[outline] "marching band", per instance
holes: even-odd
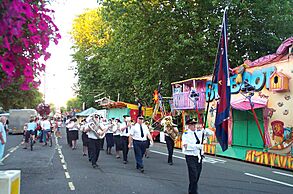
[[[136,162],[136,168],[139,172],[144,173],[144,168],[143,157],[148,155],[146,151],[149,145],[153,145],[153,140],[150,131],[150,126],[144,121],[144,116],[138,116],[135,124],[128,115],[123,115],[124,121],[122,122],[118,119],[113,118],[108,121],[108,123],[105,123],[100,115],[96,114],[92,114],[85,119],[83,119],[79,125],[76,124],[76,120],[71,118],[67,123],[66,127],[69,132],[69,138],[72,139],[71,145],[74,150],[76,147],[76,141],[78,136],[75,129],[79,129],[82,133],[83,149],[83,156],[89,155],[88,156],[93,168],[97,168],[98,164],[97,163],[102,146],[104,137],[106,137],[107,148],[106,153],[110,155],[112,147],[115,146],[116,156],[118,160],[121,156],[121,151],[124,165],[128,163],[128,153],[129,149],[133,148]],[[189,193],[197,193],[197,183],[201,173],[203,154],[203,146],[202,142],[205,137],[213,135],[213,131],[206,129],[202,129],[202,125],[198,123],[196,119],[191,119],[186,122],[187,131],[182,134],[182,151],[185,155],[189,177]],[[173,166],[173,156],[174,142],[175,142],[179,132],[176,124],[172,123],[172,116],[166,116],[161,122],[163,129],[167,146],[168,154],[168,164]]]

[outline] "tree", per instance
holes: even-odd
[[[10,109],[17,109],[26,108],[35,109],[39,103],[43,102],[43,95],[36,89],[32,89],[27,91],[19,90],[19,83],[14,83],[0,91],[0,107],[4,107],[2,108],[7,111]]]
[[[100,2],[103,6],[96,12],[98,21],[104,23],[93,30],[89,26],[86,32],[99,38],[106,25],[108,30],[107,41],[102,45],[93,44],[82,36],[77,36],[84,39],[81,45],[76,41],[74,58],[78,65],[77,72],[79,79],[79,88],[78,95],[80,99],[93,101],[92,91],[103,92],[112,97],[119,93],[122,100],[135,102],[135,97],[142,99],[147,104],[151,103],[153,90],[157,88],[158,81],[162,79],[162,95],[171,96],[170,84],[171,82],[212,73],[220,33],[223,11],[227,3],[219,0],[208,1],[204,0],[185,0],[169,1],[147,0],[105,0]],[[279,44],[291,35],[290,31],[293,27],[293,17],[291,13],[292,1],[281,1],[272,0],[270,4],[264,7],[262,1],[241,1],[231,0],[228,12],[229,34],[229,56],[231,68],[242,64],[244,60],[248,58],[252,60],[275,51]],[[80,20],[75,21],[81,24],[75,26],[83,26]]]
[[[82,110],[82,101],[81,103],[80,99],[76,98],[72,98],[70,99],[66,102],[67,110],[68,111],[72,111],[78,109],[78,110]]]

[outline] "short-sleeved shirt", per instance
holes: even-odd
[[[134,140],[142,141],[146,141],[147,139],[148,134],[150,133],[148,128],[145,124],[141,124],[141,126],[143,130],[143,137],[141,137],[141,131],[140,124],[136,123],[132,128],[131,127],[130,134]]]
[[[6,141],[6,132],[4,126],[2,122],[0,122],[0,133],[2,133],[2,136],[4,140],[5,143]]]
[[[121,131],[120,136],[124,136],[128,137],[129,136],[130,128],[132,127],[128,127],[128,133],[126,133],[126,129],[122,130]],[[126,126],[127,126],[126,122],[122,122],[120,126],[120,129],[125,127]]]
[[[29,131],[33,131],[37,128],[37,124],[35,122],[31,122],[27,124],[27,130]]]
[[[121,133],[120,128],[120,124],[115,123],[113,127],[113,135],[116,136],[120,136]]]
[[[94,131],[90,131],[87,133],[88,137],[88,138],[93,139],[100,139],[95,133]],[[106,127],[102,124],[104,123],[99,123],[99,127],[103,129],[103,131]]]
[[[47,120],[43,120],[45,121],[42,121],[41,125],[44,130],[50,130],[51,129],[51,125],[49,121]]]
[[[197,144],[202,144],[202,135],[204,134],[205,137],[213,135],[213,131],[211,131],[211,130],[207,128],[203,130],[197,130],[193,131],[189,129],[185,132],[183,133],[182,138],[182,145],[186,144],[188,146],[186,147],[183,146],[182,149],[183,154],[187,155],[191,155],[196,156],[198,155],[200,151],[197,147]],[[197,142],[197,137],[199,140],[199,142]],[[202,153],[203,155],[203,151],[202,149]]]

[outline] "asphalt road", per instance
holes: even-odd
[[[34,147],[34,151],[26,150],[22,149],[23,145],[21,145],[22,136],[18,135],[8,136],[8,142],[6,146],[5,157],[3,161],[6,166],[0,166],[0,170],[21,169],[21,193],[38,194],[48,193],[49,194],[83,193],[120,194],[187,194],[188,182],[187,169],[184,157],[179,150],[175,150],[174,157],[174,165],[170,167],[167,163],[167,152],[166,145],[157,143],[150,149],[150,158],[144,158],[145,166],[145,173],[141,173],[136,170],[133,149],[129,153],[129,164],[123,164],[122,159],[116,159],[114,155],[106,155],[105,151],[101,151],[100,157],[98,162],[99,168],[93,169],[87,158],[82,156],[82,148],[81,141],[78,141],[78,150],[71,150],[67,144],[65,138],[58,139],[52,147],[44,147],[37,143]],[[225,158],[210,156],[206,156],[203,166],[203,169],[199,183],[199,193],[204,194],[239,194],[260,193],[275,194],[280,193],[284,194],[293,193],[293,172],[276,169]]]

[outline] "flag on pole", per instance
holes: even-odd
[[[227,14],[225,9],[223,18],[221,34],[218,47],[218,51],[215,64],[213,78],[213,83],[217,83],[218,87],[218,94],[219,100],[217,105],[216,120],[215,119],[216,135],[217,139],[220,144],[223,151],[225,151],[228,147],[228,121],[230,109],[230,102],[231,94],[230,89],[229,66],[228,62],[227,41],[228,43],[227,36]]]

